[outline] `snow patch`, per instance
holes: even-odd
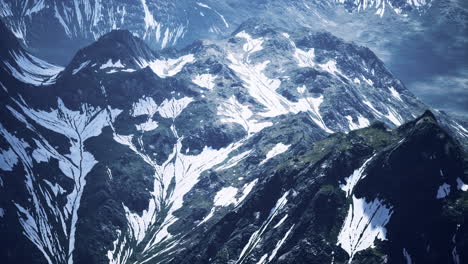
[[[214,199],[214,206],[228,206],[236,203],[236,201],[235,197],[238,191],[238,189],[230,186],[231,187],[226,187],[217,192],[217,193]]]
[[[100,67],[101,71],[102,69],[111,68],[122,68],[126,67],[120,62],[122,61],[119,60],[114,63],[113,64],[112,59],[109,59],[106,63],[101,65]]]
[[[222,115],[221,122],[230,123],[236,123],[242,126],[249,135],[253,134],[260,131],[265,128],[274,125],[270,122],[261,122],[253,118],[253,113],[247,106],[241,105],[233,95],[232,97],[225,101],[217,108],[219,117]]]
[[[178,99],[172,98],[169,100],[166,99],[163,101],[158,109],[160,115],[164,118],[169,118],[174,119],[181,114],[182,111],[192,102],[193,102],[193,99],[189,97],[185,97]]]
[[[301,94],[304,94],[306,90],[306,86],[304,85],[302,86],[301,86],[297,88],[297,92]]]
[[[450,185],[449,185],[446,183],[445,183],[439,187],[438,190],[436,198],[439,199],[443,198],[449,195],[450,191]]]
[[[76,74],[92,62],[90,61],[86,61],[82,63],[81,63],[78,68],[77,68],[72,71],[72,75],[75,75]]]
[[[230,159],[225,163],[221,166],[216,169],[216,171],[226,170],[235,166],[240,162],[250,155],[250,154],[252,151],[253,150],[249,150],[244,152],[243,152],[235,156]]]
[[[356,124],[353,120],[352,116],[345,116],[345,117],[348,121],[349,126],[350,130],[354,130],[364,128],[369,126],[370,124],[369,120],[365,118],[360,114],[359,114],[357,118],[358,118],[358,122]]]
[[[389,221],[392,214],[391,208],[384,205],[380,200],[376,199],[370,202],[366,202],[364,198],[356,198],[353,194],[352,203],[349,208],[348,213],[338,237],[337,245],[340,245],[348,254],[350,258],[348,263],[351,263],[353,258],[357,252],[364,250],[370,247],[373,248],[375,239],[386,240],[386,230],[385,226]]]
[[[158,106],[157,105],[152,97],[144,97],[139,99],[136,103],[133,103],[131,113],[133,117],[137,117],[143,115],[154,116],[158,110]]]
[[[405,259],[406,263],[407,264],[411,264],[413,263],[411,257],[406,249],[407,248],[403,248],[403,255]]]
[[[140,213],[133,212],[123,205],[128,223],[128,228],[126,232],[121,234],[118,239],[118,245],[124,245],[110,252],[108,257],[114,260],[120,256],[127,256],[131,257],[136,254],[143,256],[147,256],[142,263],[154,257],[154,254],[148,254],[163,241],[169,241],[173,237],[168,228],[178,220],[173,213],[182,207],[184,200],[184,195],[190,191],[197,183],[201,174],[205,171],[215,167],[228,159],[230,153],[242,145],[242,141],[217,150],[206,146],[199,155],[189,155],[182,153],[182,142],[184,138],[178,135],[174,121],[194,99],[186,97],[178,99],[165,99],[158,108],[151,100],[143,100],[140,106],[134,108],[134,114],[151,114],[157,112],[164,118],[171,118],[173,123],[171,129],[177,140],[173,147],[172,153],[168,157],[166,161],[158,162],[145,151],[146,144],[140,135],[121,135],[114,133],[114,140],[121,144],[125,145],[154,169],[154,181],[147,209]],[[217,204],[224,204],[231,200],[234,194],[235,203],[239,202],[235,197],[239,191],[232,189],[226,189],[222,199],[218,197]],[[205,223],[215,213],[213,208],[211,213],[204,219]],[[135,245],[139,246],[138,252],[133,251]]]
[[[352,193],[357,183],[362,179],[366,177],[367,176],[363,173],[369,163],[374,157],[373,155],[372,157],[366,160],[361,167],[354,171],[349,177],[345,178],[346,184],[341,184],[340,187],[346,194],[348,198]]]
[[[285,152],[289,149],[290,145],[286,145],[282,143],[278,143],[266,154],[266,158],[258,165],[261,165],[265,163],[276,156],[281,154]]]
[[[211,90],[215,87],[215,83],[214,82],[216,78],[216,76],[209,74],[203,74],[199,75],[196,75],[191,81],[201,87]]]
[[[15,61],[17,68],[5,60],[4,63],[14,77],[19,81],[37,86],[42,85],[49,85],[55,83],[55,79],[59,73],[63,70],[63,67],[56,66],[48,63],[29,54],[22,52],[15,52],[13,50],[10,54]]]
[[[25,142],[13,136],[0,125],[0,134],[14,150],[23,166],[25,177],[26,188],[30,199],[24,204],[15,203],[17,214],[25,236],[42,252],[48,263],[73,263],[73,254],[75,247],[75,241],[76,227],[81,199],[86,183],[86,177],[97,162],[91,153],[85,151],[84,144],[89,138],[99,136],[103,128],[113,122],[109,117],[109,112],[116,116],[122,111],[109,109],[105,110],[84,104],[79,111],[74,111],[67,108],[62,101],[58,99],[57,108],[49,111],[35,110],[30,108],[23,102],[14,101],[22,111],[24,115],[10,106],[6,108],[30,130],[36,135],[34,142],[37,147],[31,155],[29,150],[31,146]],[[65,205],[51,198],[65,191],[60,186],[45,180],[40,180],[33,170],[33,158],[38,162],[53,158],[58,161],[59,168],[65,177],[69,178],[74,183],[65,197]],[[60,154],[40,133],[33,124],[28,122],[24,114],[36,123],[35,124],[64,136],[70,141],[69,154]]]
[[[271,262],[275,257],[278,251],[284,243],[288,237],[295,225],[292,225],[282,238],[280,241],[278,241],[269,258],[268,259],[269,262]]]
[[[244,263],[247,256],[255,249],[258,244],[262,239],[263,234],[265,233],[273,219],[280,213],[287,203],[287,197],[289,194],[289,190],[280,197],[273,208],[272,208],[268,217],[262,224],[261,226],[257,231],[253,232],[246,245],[244,246],[238,259],[235,264],[239,264]]]
[[[237,206],[239,204],[244,200],[251,191],[257,182],[257,179],[245,185],[242,188],[242,193],[240,197],[236,199],[236,197],[238,193],[238,189],[234,187],[228,186],[230,187],[225,187],[218,191],[214,199],[214,206],[220,206],[225,207],[231,205]]]
[[[312,69],[315,65],[315,61],[314,63],[315,57],[314,49],[312,48],[307,51],[302,50],[298,48],[295,48],[294,53],[294,58],[297,60],[299,68],[300,67],[312,67]]]
[[[468,185],[466,184],[458,177],[456,181],[457,181],[457,189],[460,190],[464,191],[468,191]]]
[[[154,116],[158,111],[159,110],[157,105],[151,97],[144,97],[139,99],[139,101],[133,104],[131,114],[135,117],[143,115],[147,115],[147,118],[145,122],[140,124],[137,124],[136,127],[139,131],[150,131],[155,129],[158,127],[158,123],[154,120],[153,119]]]
[[[263,49],[262,45],[263,43],[263,39],[261,38],[257,39],[253,39],[249,34],[243,31],[238,33],[235,36],[239,38],[243,38],[247,41],[246,42],[243,46],[243,50],[247,53],[250,54],[254,53]]]
[[[49,162],[49,161],[51,157],[50,151],[47,150],[43,145],[38,142],[35,143],[38,145],[38,148],[33,151],[32,155],[34,159],[37,163],[45,162],[45,163]]]
[[[161,59],[142,64],[144,65],[148,65],[155,74],[162,78],[170,77],[175,75],[179,73],[183,68],[187,64],[192,63],[196,60],[193,54],[188,54],[175,59]]]
[[[4,171],[12,171],[14,167],[18,162],[18,158],[13,149],[9,148],[8,150],[4,150],[0,149],[0,169]]]
[[[292,113],[296,114],[300,112],[305,112],[309,114],[313,121],[328,133],[334,132],[327,128],[319,112],[319,106],[324,100],[323,95],[316,98],[312,97],[304,97],[299,99],[298,102],[292,102],[275,91],[281,86],[281,80],[277,79],[271,79],[265,75],[264,70],[271,61],[265,61],[258,64],[250,64],[250,55],[256,51],[261,50],[261,40],[253,41],[249,35],[248,43],[244,44],[244,54],[240,54],[228,52],[227,58],[231,63],[229,66],[243,82],[249,93],[256,101],[265,106],[265,110],[258,114],[265,117],[275,117],[281,115]]]
[[[403,101],[400,95],[395,89],[393,86],[391,87],[389,87],[389,89],[393,97],[394,97],[400,101],[402,101],[403,103]]]

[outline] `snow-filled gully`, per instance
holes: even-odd
[[[242,142],[235,143],[218,150],[207,147],[199,154],[194,156],[186,155],[181,152],[183,136],[178,135],[174,121],[193,100],[187,97],[178,99],[173,98],[164,100],[158,107],[152,99],[144,99],[135,104],[133,110],[134,115],[141,113],[153,116],[157,113],[162,117],[173,120],[171,128],[173,134],[177,140],[173,147],[173,151],[162,165],[158,165],[154,159],[146,153],[142,136],[145,131],[140,131],[141,135],[122,135],[114,134],[114,141],[127,146],[154,169],[154,183],[152,197],[149,201],[148,207],[141,215],[130,211],[128,207],[124,206],[128,222],[128,232],[121,232],[115,247],[107,253],[110,263],[124,263],[128,258],[137,253],[143,257],[139,264],[161,255],[162,251],[154,251],[160,244],[169,242],[174,236],[167,230],[177,219],[172,213],[183,206],[183,195],[189,192],[198,181],[202,172],[214,167],[227,159],[229,154],[240,146]],[[141,248],[141,252],[134,252],[135,245]],[[171,187],[171,182],[176,183]]]
[[[346,183],[339,186],[345,192],[347,197],[351,197],[352,201],[340,232],[337,239],[337,245],[339,245],[349,254],[349,263],[351,263],[356,253],[374,247],[375,239],[386,240],[386,225],[390,220],[392,213],[393,215],[392,207],[385,204],[382,200],[376,198],[368,202],[365,197],[357,198],[353,195],[354,188],[360,180],[366,177],[365,170],[375,156],[372,156],[364,162],[362,166],[354,171],[349,177],[345,178]]]
[[[243,52],[240,53],[232,51],[228,51],[227,57],[230,62],[229,66],[239,77],[244,83],[250,95],[267,109],[259,115],[266,117],[274,117],[290,113],[296,114],[300,112],[305,112],[309,114],[313,121],[325,131],[329,133],[334,133],[324,123],[319,111],[320,104],[323,102],[323,96],[318,98],[306,97],[301,98],[296,102],[292,102],[280,95],[275,91],[281,86],[281,80],[277,79],[271,79],[265,75],[264,70],[271,61],[266,61],[256,64],[251,64],[251,54],[262,50],[263,39],[254,39],[248,34],[244,32],[240,32],[235,36],[244,39],[246,43],[243,46]]]
[[[243,248],[239,257],[236,264],[240,264],[245,263],[246,259],[249,255],[261,241],[264,234],[268,229],[271,223],[275,217],[279,215],[287,203],[288,199],[289,191],[287,191],[278,199],[275,205],[271,210],[269,215],[265,221],[264,221],[259,229],[252,234],[247,243]],[[281,246],[284,242],[293,228],[293,225],[288,231],[282,241],[280,240],[270,256],[269,262],[275,257],[276,253]],[[268,253],[264,259],[265,262],[268,255]]]
[[[19,221],[24,230],[23,234],[39,249],[49,264],[64,263],[73,263],[73,253],[75,245],[76,226],[81,199],[86,183],[86,176],[97,162],[91,153],[85,151],[84,144],[88,139],[99,135],[103,127],[107,126],[112,121],[108,119],[106,111],[83,104],[80,111],[74,111],[67,108],[59,98],[57,108],[49,112],[31,109],[23,102],[15,102],[22,113],[10,106],[6,106],[15,118],[24,124],[35,136],[34,142],[35,148],[23,140],[16,137],[0,124],[0,133],[5,138],[24,168],[26,189],[30,197],[28,204],[14,202],[17,209]],[[55,158],[59,164],[60,171],[74,182],[73,189],[68,193],[57,183],[52,183],[36,173],[33,168],[35,164],[48,161]],[[70,154],[60,154],[39,131],[34,124],[29,122],[28,118],[35,121],[37,125],[65,136],[70,142]],[[65,196],[67,202],[63,205],[58,202],[57,196]],[[113,114],[117,116],[121,111],[112,109]]]

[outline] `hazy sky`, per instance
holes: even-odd
[[[453,32],[449,31],[443,33],[444,27],[437,28],[433,26],[432,30],[426,31],[424,35],[417,35],[404,41],[392,49],[392,55],[387,63],[389,67],[396,76],[402,80],[407,87],[424,102],[437,109],[451,112],[468,117],[468,37],[465,29],[459,28]]]

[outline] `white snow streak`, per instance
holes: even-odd
[[[285,152],[289,149],[290,145],[286,145],[282,143],[278,143],[266,154],[266,158],[259,164],[261,165],[265,163],[276,156],[281,154]]]
[[[400,95],[395,89],[393,86],[389,88],[390,91],[393,97],[394,97],[400,101],[402,101],[403,103],[403,101]]]
[[[92,62],[88,60],[89,61],[86,61],[80,64],[80,66],[72,71],[72,75],[75,75],[76,74]]]
[[[216,171],[226,170],[235,166],[240,162],[250,155],[250,154],[252,151],[253,150],[248,150],[233,157],[226,162],[221,166],[216,169]]]
[[[361,115],[359,113],[358,118],[358,122],[356,123],[354,122],[352,117],[348,115],[344,117],[348,120],[350,130],[354,130],[362,128],[368,127],[370,124],[369,120],[365,118]]]
[[[12,171],[14,167],[17,163],[18,162],[18,158],[14,151],[10,148],[8,150],[4,150],[0,149],[0,169],[4,171]]]
[[[411,257],[406,249],[407,248],[403,248],[403,255],[405,258],[406,264],[411,264],[413,263]]]
[[[364,250],[370,247],[374,247],[374,243],[375,239],[386,240],[386,231],[385,226],[388,222],[392,214],[391,209],[386,206],[379,200],[375,199],[369,203],[365,201],[365,198],[357,198],[353,195],[353,201],[349,208],[349,210],[339,235],[337,245],[340,245],[348,254],[350,256],[349,263],[351,263],[353,258],[357,252]]]
[[[450,191],[450,185],[449,185],[446,183],[445,183],[439,187],[438,190],[436,198],[439,199],[443,198],[449,195]]]
[[[180,99],[165,99],[156,110],[164,118],[173,119],[172,131],[177,140],[167,160],[160,165],[145,151],[145,143],[140,135],[113,135],[116,141],[127,146],[154,169],[154,185],[147,209],[140,214],[132,212],[124,205],[128,222],[128,234],[121,234],[118,240],[125,245],[118,248],[107,255],[115,263],[121,263],[134,253],[131,244],[139,245],[141,250],[138,254],[144,255],[155,248],[160,242],[169,240],[173,235],[168,232],[168,227],[178,220],[172,213],[182,207],[184,195],[189,192],[198,181],[201,173],[216,166],[226,160],[231,152],[238,148],[242,143],[232,144],[224,148],[217,150],[205,147],[199,155],[185,155],[181,152],[183,137],[178,135],[174,122],[175,118],[192,102],[191,98],[185,97]],[[156,104],[149,99],[144,99],[134,107],[133,114],[155,114]],[[147,256],[147,260],[155,255]],[[218,203],[224,204],[221,199]],[[156,222],[161,223],[156,226]]]
[[[199,75],[196,75],[191,81],[201,87],[211,90],[215,87],[215,83],[214,82],[216,78],[216,76],[209,74],[203,74]]]
[[[101,65],[100,68],[100,69],[113,68],[122,68],[126,67],[120,62],[122,61],[119,60],[114,63],[113,64],[112,59],[109,59],[106,63]]]
[[[188,54],[190,55],[185,55],[175,59],[160,59],[149,62],[144,62],[142,66],[148,65],[155,74],[162,78],[170,77],[175,75],[179,73],[183,68],[187,64],[192,63],[196,60],[192,54]]]
[[[287,197],[290,191],[286,191],[278,200],[276,204],[272,209],[268,217],[262,224],[260,228],[251,235],[247,244],[243,248],[239,257],[236,264],[240,264],[244,262],[246,258],[255,248],[261,240],[263,235],[268,228],[273,219],[277,216],[287,203]]]
[[[273,228],[273,229],[277,228],[282,225],[287,218],[288,216],[288,214],[285,214],[283,218],[278,221],[278,222]]]
[[[238,189],[230,186],[224,188],[217,192],[215,197],[214,200],[214,206],[228,206],[236,203],[236,201],[235,197],[238,191]]]
[[[220,122],[232,123],[236,123],[242,126],[249,135],[258,132],[267,127],[274,125],[270,122],[261,122],[253,118],[253,113],[247,106],[241,105],[233,95],[232,97],[222,103],[218,108],[218,115],[223,117]]]
[[[216,193],[214,200],[214,206],[218,206],[225,207],[231,205],[231,204],[235,206],[239,205],[247,196],[251,191],[257,182],[257,179],[251,182],[246,184],[242,187],[241,196],[237,198],[239,191],[237,188],[231,186],[222,188],[221,190]]]
[[[360,168],[356,169],[353,173],[353,174],[346,178],[345,177],[346,184],[341,184],[340,187],[345,193],[346,191],[346,196],[349,197],[352,193],[354,188],[359,181],[360,180],[366,177],[366,176],[367,175],[363,174],[365,169],[366,169],[368,164],[374,157],[373,155],[372,157],[366,160]]]
[[[390,107],[387,108],[387,114],[385,115],[383,114],[373,106],[371,102],[367,100],[363,100],[363,103],[369,107],[374,113],[381,117],[385,117],[386,118],[396,126],[398,126],[402,125],[402,121],[403,119],[399,116],[397,112],[395,111]]]
[[[468,185],[463,182],[460,178],[457,178],[457,189],[460,190],[464,191],[468,191]]]
[[[292,102],[275,91],[281,86],[281,80],[277,79],[271,79],[265,75],[264,71],[270,62],[268,60],[261,63],[251,64],[251,55],[262,50],[263,39],[254,39],[248,34],[244,32],[240,32],[235,36],[245,39],[246,43],[243,46],[243,53],[239,53],[228,51],[227,59],[231,62],[229,66],[243,82],[249,93],[253,98],[265,107],[264,111],[258,114],[265,117],[273,117],[290,113],[296,114],[300,112],[305,112],[309,114],[313,121],[328,133],[333,133],[324,123],[320,113],[319,108],[324,99],[323,96],[317,98],[311,97],[304,97],[299,99],[298,102]]]
[[[268,260],[270,262],[274,259],[278,251],[286,240],[291,232],[295,225],[292,225],[280,241],[278,241]]]
[[[10,71],[13,76],[17,79],[22,82],[31,84],[36,86],[53,84],[55,82],[55,78],[58,74],[64,68],[50,64],[31,55],[21,52],[17,52],[19,53],[13,51],[9,53],[15,61],[19,68],[17,68],[5,61],[4,62],[6,66]]]
[[[20,223],[24,230],[24,235],[42,252],[48,263],[72,263],[75,244],[76,225],[78,218],[78,211],[81,199],[86,182],[86,176],[97,162],[92,155],[84,150],[84,144],[87,139],[98,136],[103,128],[111,122],[105,110],[84,105],[79,111],[74,111],[67,108],[59,98],[58,107],[50,112],[32,109],[23,103],[16,102],[26,116],[35,121],[38,125],[62,135],[69,139],[70,153],[63,155],[57,152],[32,124],[28,122],[25,116],[9,106],[7,107],[13,115],[35,134],[34,142],[37,147],[31,156],[28,151],[31,147],[25,142],[13,136],[0,125],[0,133],[7,141],[17,154],[23,166],[26,180],[26,187],[30,197],[30,204],[24,205],[15,203]],[[33,169],[32,155],[37,162],[45,161],[51,158],[58,160],[59,168],[64,176],[70,178],[74,183],[73,188],[65,194],[66,202],[64,206],[58,203],[53,197],[64,193],[64,189],[56,183],[54,184],[46,180],[40,181]],[[119,114],[120,110],[110,110],[115,116]],[[40,203],[44,199],[47,203]]]

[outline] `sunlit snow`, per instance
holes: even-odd
[[[350,258],[348,263],[351,263],[354,256],[358,252],[374,246],[375,239],[386,240],[386,230],[385,226],[389,221],[393,211],[378,199],[368,202],[363,198],[356,198],[353,194],[352,203],[349,208],[348,213],[338,237],[337,245],[340,245],[348,254]]]
[[[281,154],[285,152],[289,149],[290,145],[286,145],[282,143],[278,143],[266,154],[266,158],[259,164],[261,165],[265,163],[276,156]]]

